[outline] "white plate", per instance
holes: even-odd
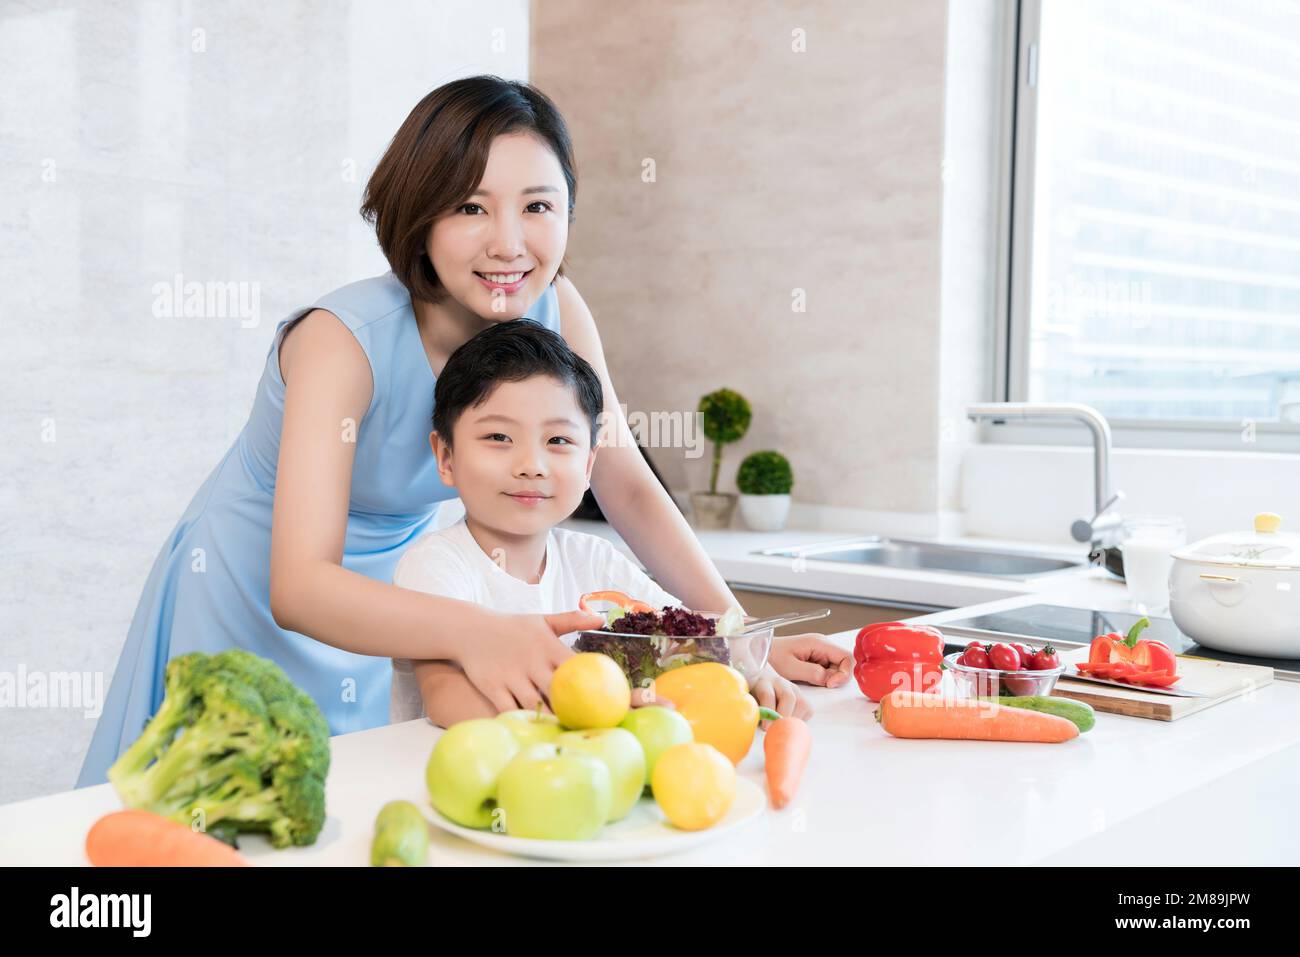
[[[596,837],[587,841],[562,841],[512,837],[506,834],[463,827],[448,820],[434,809],[431,822],[439,828],[482,846],[526,857],[550,860],[589,862],[626,860],[672,854],[726,837],[759,816],[766,806],[766,796],[759,785],[745,778],[738,778],[735,799],[726,816],[712,828],[696,831],[677,830],[668,823],[652,798],[642,797],[623,820],[604,826]]]

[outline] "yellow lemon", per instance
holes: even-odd
[[[598,653],[584,653],[573,656],[558,667],[553,674],[550,687],[549,698],[553,712],[565,728],[575,730],[616,727],[630,709],[631,691],[629,683],[621,668],[609,657]]]
[[[661,810],[673,825],[684,830],[699,830],[711,827],[724,817],[734,801],[736,788],[736,771],[730,760],[712,745],[698,742],[689,742],[672,746],[660,756],[652,776],[652,792]]]

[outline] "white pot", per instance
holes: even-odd
[[[1280,516],[1263,512],[1255,517],[1255,531],[1216,535],[1173,552],[1174,563],[1170,576],[1170,615],[1180,630],[1199,643],[1214,649],[1239,654],[1270,657],[1300,658],[1300,536],[1278,532]]]
[[[776,531],[784,528],[788,517],[791,498],[790,494],[771,494],[759,495],[739,494],[739,505],[742,517],[748,527],[756,531]]]

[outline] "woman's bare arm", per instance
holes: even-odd
[[[356,439],[372,393],[370,366],[358,341],[336,316],[317,309],[298,322],[280,345],[280,367],[286,386],[272,525],[270,599],[272,613],[280,626],[356,653],[399,657],[452,655],[454,648],[440,641],[438,635],[455,633],[433,625],[440,620],[469,625],[480,610],[473,604],[406,591],[341,567]]]
[[[593,472],[592,489],[604,515],[663,588],[682,599],[686,606],[697,610],[718,611],[739,604],[694,535],[678,508],[644,461],[620,407],[607,368],[601,343],[591,312],[571,282],[562,277],[555,280],[560,307],[562,334],[572,349],[593,365],[603,384],[610,445],[599,450]]]

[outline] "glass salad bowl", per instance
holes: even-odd
[[[1011,696],[1045,696],[1050,695],[1059,677],[1064,671],[1064,664],[1053,669],[1037,670],[1019,670],[985,669],[975,668],[959,663],[962,651],[945,656],[944,661],[947,671],[951,676],[958,697]]]
[[[739,633],[748,623],[759,620],[734,611],[720,615],[713,613],[694,613],[714,622],[714,629],[725,634],[671,636],[664,634],[641,634],[619,630],[619,618],[615,616],[605,629],[579,631],[573,634],[571,646],[575,652],[595,652],[605,654],[615,660],[635,688],[645,687],[663,672],[678,667],[706,662],[718,662],[734,668],[752,686],[765,666],[771,649],[775,626],[767,626],[746,634]]]

